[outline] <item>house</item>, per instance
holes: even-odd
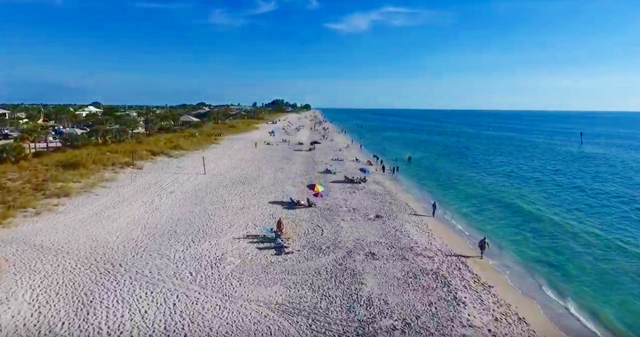
[[[138,114],[137,110],[129,110],[125,111],[118,112],[115,114],[122,115],[128,115],[130,117],[134,118],[138,118]]]
[[[26,118],[26,113],[22,112],[15,113],[7,110],[5,109],[0,108],[0,119],[8,119],[10,118],[19,119],[17,118],[22,119]]]
[[[92,106],[87,106],[87,107],[77,111],[76,112],[77,115],[81,115],[82,117],[86,117],[87,114],[94,113],[95,113],[99,115],[104,111],[102,109],[98,109]]]
[[[246,115],[246,114],[243,110],[239,109],[234,109],[230,111],[229,114],[232,115],[232,116],[237,114]]]
[[[189,115],[182,115],[184,116],[180,117],[180,122],[183,123],[190,123],[201,122],[201,120]]]
[[[12,114],[10,111],[4,109],[0,109],[0,119],[9,119]]]
[[[198,110],[190,114],[196,115],[194,114],[204,114],[208,112],[209,112],[210,109],[209,109],[205,107],[205,108]]]

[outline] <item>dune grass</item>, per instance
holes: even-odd
[[[123,143],[92,146],[76,149],[65,149],[49,153],[39,153],[31,159],[17,164],[0,164],[0,225],[5,224],[11,219],[21,214],[37,214],[44,201],[72,196],[76,193],[88,190],[105,181],[106,173],[137,166],[143,161],[160,156],[174,156],[181,152],[204,148],[221,140],[216,134],[229,135],[257,129],[257,125],[265,120],[240,120],[221,124],[208,124],[198,129],[189,129],[182,132],[139,137]],[[136,162],[132,163],[132,154]]]

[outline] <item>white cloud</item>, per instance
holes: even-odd
[[[435,23],[446,17],[446,13],[426,10],[387,6],[379,9],[367,12],[357,12],[344,17],[338,22],[325,24],[325,27],[345,33],[355,33],[367,31],[375,24],[383,24],[396,27],[407,26],[413,26],[432,23]]]
[[[276,1],[265,2],[260,0],[258,0],[257,3],[256,7],[248,12],[247,15],[258,15],[274,11],[279,8],[278,7]]]
[[[210,14],[208,22],[215,25],[230,27],[239,27],[244,25],[249,22],[243,17],[231,14],[224,10],[220,9],[216,9]]]
[[[319,0],[281,0],[282,2],[291,3],[297,6],[303,7],[307,9],[317,9],[319,8],[321,4],[320,4]]]
[[[233,27],[239,27],[251,23],[250,17],[272,12],[278,9],[276,1],[266,2],[258,0],[256,7],[243,13],[235,13],[229,12],[223,9],[217,9],[213,11],[209,17],[208,23],[220,26]]]

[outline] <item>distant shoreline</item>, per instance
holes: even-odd
[[[430,111],[451,111],[455,112],[459,111],[464,112],[471,112],[475,111],[482,112],[512,112],[516,113],[525,112],[556,113],[611,113],[630,114],[636,113],[640,114],[640,111],[621,111],[583,110],[536,110],[514,109],[476,109],[472,108],[468,109],[450,109],[428,108],[350,108],[328,107],[318,108],[318,111],[322,111],[324,109],[358,110],[407,110]]]

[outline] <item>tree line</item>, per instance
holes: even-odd
[[[212,106],[204,102],[171,106],[166,105],[153,107],[145,106],[106,106],[96,101],[88,105],[101,109],[101,113],[89,113],[83,116],[75,112],[87,106],[71,105],[3,105],[2,108],[24,116],[5,119],[0,117],[0,129],[9,127],[19,130],[19,135],[15,138],[13,143],[0,145],[0,162],[18,162],[31,154],[32,144],[44,142],[48,150],[54,125],[83,129],[81,133],[65,133],[57,139],[64,148],[76,148],[86,146],[130,141],[135,135],[151,135],[161,133],[179,132],[187,127],[199,127],[207,123],[221,123],[233,119],[263,119],[265,115],[275,112],[297,112],[311,109],[309,103],[299,106],[295,103],[289,103],[279,98],[258,107],[256,102],[252,107],[241,109],[233,105]],[[186,126],[180,124],[180,119],[185,113],[199,119],[202,122]],[[29,120],[25,124],[24,119]]]

